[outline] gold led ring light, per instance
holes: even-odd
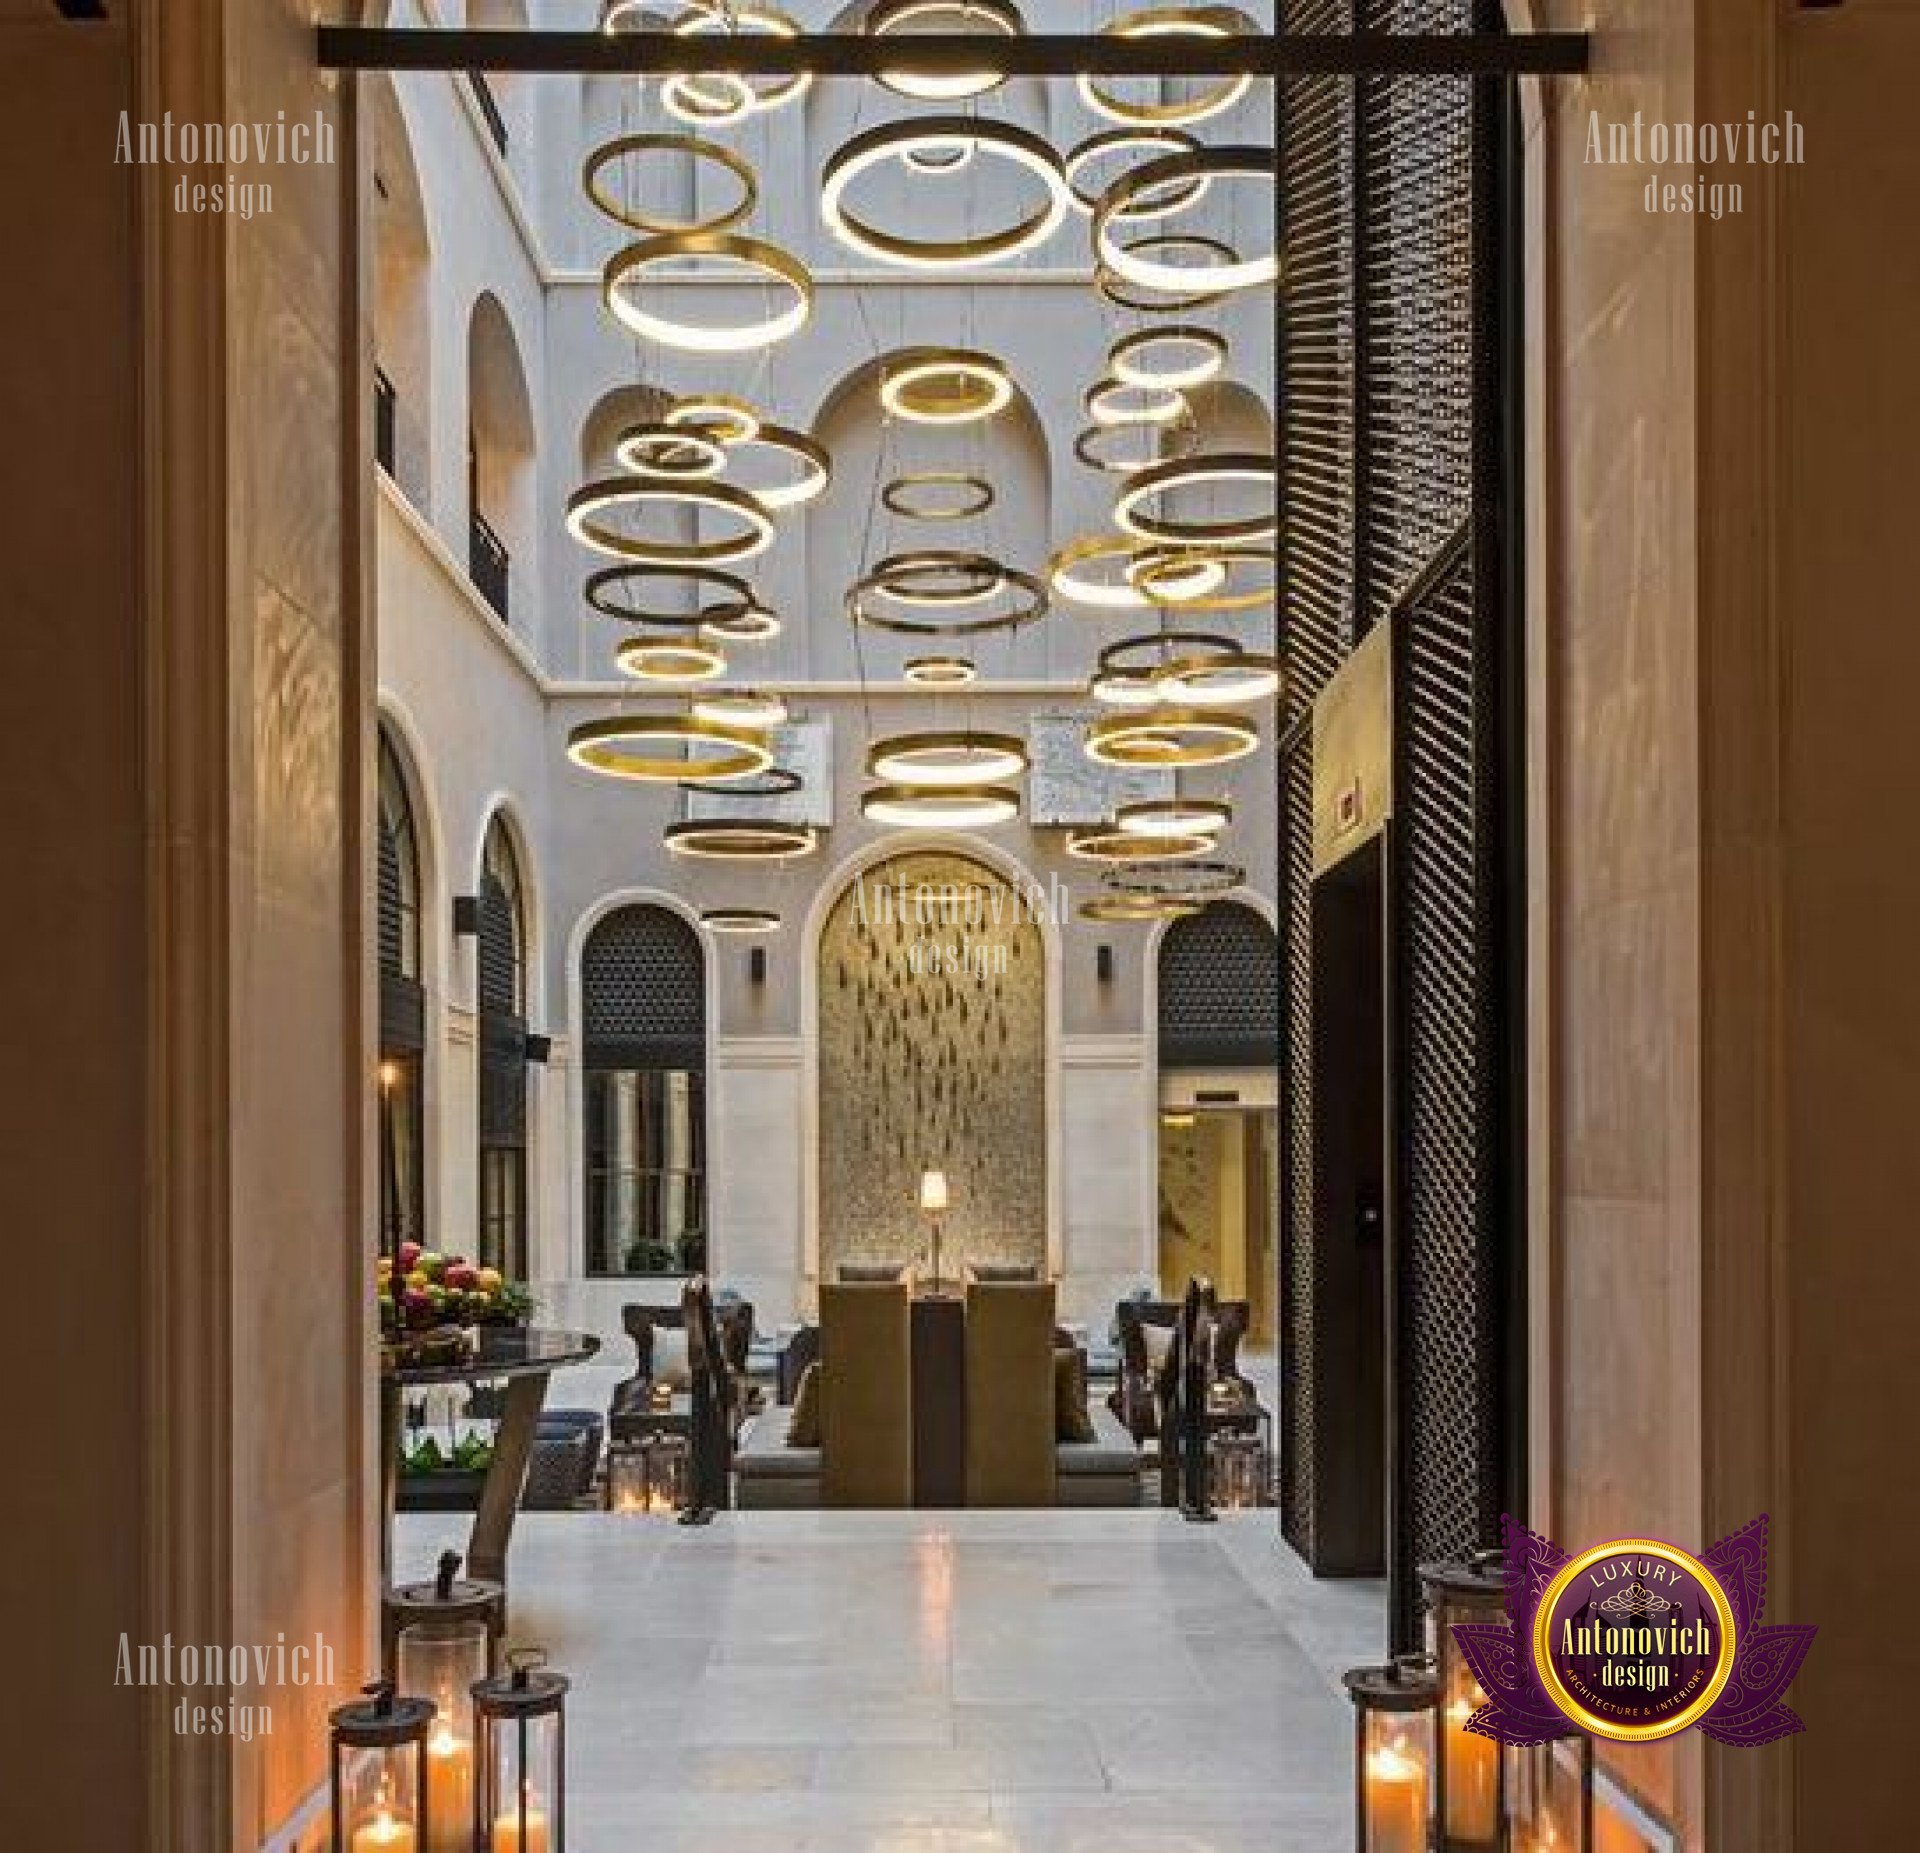
[[[745,399],[719,393],[706,393],[680,397],[662,414],[661,422],[670,427],[696,430],[723,447],[751,441],[760,431],[763,421],[760,411]]]
[[[1200,266],[1164,263],[1142,254],[1141,243],[1122,241],[1116,228],[1144,217],[1167,218],[1187,207],[1142,204],[1173,184],[1193,180],[1247,180],[1273,188],[1275,177],[1272,151],[1248,143],[1204,148],[1149,160],[1119,177],[1102,197],[1094,213],[1093,238],[1097,263],[1131,285],[1165,294],[1189,290],[1196,284],[1219,295],[1276,281],[1282,266],[1278,250]]]
[[[953,729],[909,733],[875,740],[866,756],[866,775],[887,784],[918,788],[957,788],[996,784],[1024,773],[1030,764],[1026,745],[1018,736],[967,729]]]
[[[800,791],[806,783],[800,773],[789,768],[770,765],[761,772],[720,784],[712,784],[697,780],[681,780],[683,791],[735,800],[753,798],[772,798],[788,796]]]
[[[725,725],[761,730],[781,725],[788,719],[788,709],[784,698],[776,692],[750,689],[708,691],[695,697],[691,711],[700,719]]]
[[[769,640],[781,634],[782,625],[778,615],[755,601],[742,610],[731,611],[714,608],[699,613],[699,628],[704,635],[725,640],[755,642]]]
[[[1232,587],[1235,568],[1275,567],[1275,548],[1266,544],[1212,542],[1200,547],[1165,545],[1144,547],[1126,570],[1129,581],[1155,604],[1169,606],[1184,614],[1223,613],[1259,609],[1273,604],[1278,592],[1273,580]],[[1202,566],[1216,568],[1220,576],[1216,586],[1202,586],[1195,576]]]
[[[1193,916],[1204,910],[1204,902],[1173,897],[1157,898],[1108,894],[1083,901],[1078,910],[1082,918],[1104,924],[1147,924]]]
[[[1151,610],[1168,601],[1142,584],[1134,569],[1144,555],[1161,551],[1128,536],[1098,535],[1080,538],[1057,551],[1048,564],[1047,582],[1053,594],[1079,604],[1108,611]],[[1196,555],[1185,582],[1199,592],[1211,591],[1226,581],[1227,567]],[[1095,578],[1090,568],[1107,561],[1123,562],[1121,580]]]
[[[1141,469],[1166,459],[1165,441],[1174,435],[1173,429],[1165,426],[1131,425],[1092,425],[1079,432],[1072,443],[1075,456],[1085,466],[1103,473],[1129,477]]]
[[[831,462],[825,447],[806,434],[761,420],[752,435],[732,439],[724,445],[725,469],[731,480],[771,513],[807,504],[825,492],[831,480]],[[736,466],[744,454],[761,448],[788,459],[796,468],[790,481],[761,485],[737,481]]]
[[[774,910],[740,907],[719,907],[703,910],[700,916],[701,924],[711,933],[740,935],[769,933],[779,930],[782,917]]]
[[[1205,652],[1234,652],[1238,647],[1232,638],[1205,632],[1164,630],[1127,637],[1106,645],[1097,656],[1093,690],[1096,697],[1112,705],[1135,707],[1175,701],[1168,672],[1172,661],[1198,657]]]
[[[565,517],[568,529],[583,545],[618,559],[661,566],[707,566],[728,564],[756,556],[770,544],[774,533],[773,520],[751,495],[718,482],[626,476],[590,482],[570,496]],[[733,519],[738,531],[711,541],[675,542],[626,534],[601,519],[608,511],[623,507],[636,509],[656,504],[681,505]]]
[[[713,141],[681,133],[633,133],[620,135],[591,151],[583,165],[582,180],[588,197],[599,210],[629,230],[643,234],[668,234],[726,231],[748,217],[758,200],[758,183],[754,171],[742,158]],[[608,170],[646,155],[683,157],[717,166],[733,179],[740,196],[732,205],[704,217],[684,218],[638,207],[617,195],[609,183]]]
[[[684,821],[665,826],[662,839],[669,852],[683,857],[720,861],[789,861],[803,858],[819,848],[819,835],[812,825],[769,819],[718,818]]]
[[[1260,743],[1257,728],[1238,716],[1197,708],[1156,706],[1139,712],[1124,711],[1096,719],[1086,735],[1085,752],[1098,763],[1133,768],[1222,765],[1254,753]]]
[[[625,429],[615,441],[615,462],[636,474],[686,480],[704,480],[719,475],[726,466],[726,453],[719,443],[698,430],[671,426],[657,421],[643,421]]]
[[[977,350],[939,346],[924,346],[903,349],[886,358],[879,388],[880,403],[889,414],[910,422],[940,425],[964,424],[991,417],[1011,402],[1014,388],[1006,366],[996,356]]]
[[[1138,539],[1178,546],[1204,548],[1211,544],[1256,543],[1272,539],[1278,532],[1276,460],[1271,452],[1210,452],[1172,459],[1135,471],[1121,488],[1112,511],[1116,525]],[[1268,506],[1259,513],[1234,516],[1177,517],[1159,512],[1156,505],[1175,492],[1228,484],[1255,484],[1268,490]]]
[[[972,32],[1011,38],[1024,34],[1025,24],[1017,8],[1005,0],[881,0],[868,15],[865,30],[872,36],[912,37],[914,29],[962,34]],[[904,69],[879,72],[876,81],[890,91],[921,101],[954,101],[985,94],[1005,83],[1005,73],[985,67],[977,72],[929,72]]]
[[[1043,138],[1010,124],[961,114],[944,114],[883,124],[852,137],[831,156],[822,175],[820,207],[824,221],[843,244],[864,255],[897,266],[930,271],[968,269],[1006,261],[1040,245],[1057,229],[1069,210],[1069,192],[1058,155]],[[1019,167],[1042,182],[1047,197],[1039,207],[995,231],[959,239],[913,238],[883,230],[851,212],[844,203],[848,189],[861,174],[918,150],[951,150],[963,146]]]
[[[1065,842],[1066,854],[1073,859],[1113,865],[1124,865],[1205,857],[1217,846],[1211,834],[1194,833],[1180,834],[1166,833],[1151,837],[1117,828],[1097,827],[1072,831]]]
[[[990,592],[931,600],[919,593],[903,601],[896,578],[889,584],[889,571],[903,555],[884,562],[850,586],[846,600],[848,615],[857,624],[906,636],[962,638],[1020,628],[1043,617],[1049,605],[1045,588],[1035,575],[988,561],[1000,576]],[[961,615],[963,606],[980,604],[1001,592],[1017,596],[1020,602],[1009,607]],[[876,608],[875,599],[885,597],[913,612],[931,606],[935,615],[895,615]]]
[[[932,523],[962,521],[985,513],[997,500],[993,485],[980,475],[956,471],[925,470],[904,473],[889,480],[880,491],[881,503],[899,518]]]
[[[1174,424],[1188,415],[1190,409],[1184,394],[1177,389],[1154,384],[1142,385],[1108,377],[1096,381],[1083,392],[1082,407],[1097,426]]]
[[[631,563],[598,570],[586,580],[582,595],[593,610],[617,622],[691,632],[705,629],[722,631],[760,608],[746,579],[709,566]],[[726,601],[689,610],[652,607],[615,602],[615,590],[632,589],[660,581],[679,581],[697,587],[712,587],[726,594]]]
[[[1284,664],[1278,656],[1233,645],[1179,654],[1163,663],[1159,680],[1170,701],[1194,707],[1228,706],[1263,700],[1277,695],[1284,684]]]
[[[1144,390],[1182,391],[1204,385],[1220,377],[1229,353],[1227,341],[1212,330],[1192,325],[1174,325],[1141,329],[1118,338],[1109,349],[1108,365],[1111,376],[1123,384]]]
[[[685,352],[738,353],[771,346],[797,332],[811,317],[815,289],[808,271],[796,259],[765,241],[730,232],[688,232],[645,236],[616,252],[602,271],[602,298],[609,313],[633,334]],[[786,286],[792,299],[784,308],[757,321],[726,326],[674,320],[642,306],[632,293],[644,283],[648,271],[681,258],[708,259]]]
[[[727,661],[722,651],[695,639],[681,640],[641,636],[625,639],[615,650],[615,665],[625,674],[642,682],[670,684],[695,683],[718,678],[726,673]]]
[[[1087,74],[1075,79],[1081,97],[1089,109],[1109,120],[1129,126],[1189,126],[1225,112],[1244,98],[1253,86],[1252,73],[1230,74],[1190,97],[1162,103],[1135,102],[1118,95]],[[1226,6],[1150,7],[1124,16],[1101,28],[1104,36],[1132,39],[1163,36],[1178,36],[1226,39],[1257,36],[1262,30],[1246,13]]]
[[[1164,859],[1165,867],[1148,860],[1127,868],[1114,868],[1102,876],[1103,885],[1115,895],[1146,901],[1175,900],[1206,901],[1231,892],[1246,880],[1246,870],[1241,865],[1213,859]]]
[[[1222,798],[1177,797],[1172,799],[1139,801],[1118,805],[1113,816],[1116,829],[1149,840],[1172,836],[1215,835],[1231,823],[1234,812],[1230,801]]]
[[[766,770],[773,762],[773,749],[759,733],[702,721],[689,714],[622,715],[576,725],[568,734],[567,756],[585,769],[632,782],[681,783],[693,778],[717,782],[748,778]]]
[[[924,827],[966,829],[987,827],[1015,820],[1019,814],[1019,794],[1014,788],[999,786],[935,788],[883,785],[870,788],[862,795],[861,812],[868,821],[901,828]]]
[[[969,686],[979,678],[976,665],[967,658],[949,655],[929,655],[908,659],[902,669],[903,679],[918,686],[945,688]]]
[[[1192,137],[1172,128],[1126,127],[1097,133],[1080,142],[1069,153],[1063,165],[1073,208],[1090,217],[1111,181],[1097,187],[1087,180],[1088,170],[1112,154],[1138,152],[1153,156],[1196,151],[1201,145]],[[1197,202],[1208,183],[1202,180],[1181,184],[1164,197],[1152,196],[1135,208],[1144,215],[1154,215]]]
[[[801,98],[813,83],[811,73],[798,73],[777,79],[760,88],[736,73],[669,76],[662,84],[661,102],[671,115],[697,125],[730,126],[752,114],[772,111]],[[787,14],[772,7],[712,6],[702,4],[671,28],[677,36],[742,33],[791,39],[800,36],[800,26]]]
[[[1206,281],[1218,271],[1243,261],[1233,246],[1214,236],[1189,232],[1141,232],[1128,237],[1112,236],[1116,247],[1143,263],[1152,261],[1147,254],[1187,253],[1207,260],[1202,264],[1171,264],[1164,267],[1184,280],[1169,288],[1146,288],[1133,284],[1104,262],[1096,262],[1094,277],[1096,291],[1108,304],[1131,312],[1151,314],[1184,313],[1223,302],[1231,292]],[[1124,216],[1117,211],[1109,216],[1110,225]]]
[[[991,556],[969,549],[924,548],[889,555],[878,561],[866,576],[873,596],[913,607],[947,607],[977,603],[993,598],[1007,586],[1009,569]]]

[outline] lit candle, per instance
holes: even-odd
[[[550,1836],[547,1816],[530,1795],[525,1798],[524,1809],[509,1807],[496,1817],[492,1830],[491,1853],[550,1853]]]
[[[1499,1746],[1493,1739],[1468,1733],[1464,1726],[1484,1699],[1469,1681],[1466,1696],[1457,1697],[1448,1707],[1446,1808],[1448,1837],[1472,1843],[1492,1843],[1497,1837],[1498,1804]]]
[[[470,1853],[471,1831],[473,1756],[471,1743],[455,1735],[449,1723],[441,1721],[429,1739],[427,1773],[431,1853]]]
[[[416,1853],[417,1841],[415,1829],[411,1823],[395,1816],[388,1807],[382,1805],[375,1818],[354,1832],[350,1853]]]
[[[1369,1753],[1366,1772],[1367,1814],[1369,1829],[1367,1853],[1425,1853],[1427,1800],[1424,1763],[1397,1745],[1384,1745]]]

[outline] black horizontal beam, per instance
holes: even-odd
[[[319,64],[331,69],[465,71],[538,74],[633,74],[721,73],[866,77],[904,69],[928,73],[992,70],[1011,76],[1200,76],[1577,74],[1587,69],[1589,41],[1585,32],[1307,35],[1280,34],[1214,39],[1178,36],[920,34],[879,37],[856,33],[809,34],[790,39],[759,35],[324,26],[318,28]]]

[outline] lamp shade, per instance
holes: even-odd
[[[950,1196],[947,1176],[941,1169],[924,1170],[920,1182],[919,1205],[922,1210],[928,1212],[945,1212],[950,1206]]]

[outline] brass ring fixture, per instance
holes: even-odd
[[[1216,847],[1213,835],[1197,833],[1180,834],[1168,833],[1150,837],[1118,828],[1101,827],[1071,831],[1065,843],[1066,854],[1073,859],[1113,865],[1122,865],[1203,857]]]
[[[702,720],[725,725],[756,729],[765,729],[783,724],[789,718],[786,702],[777,692],[738,689],[709,691],[696,697],[692,703],[692,712]]]
[[[1196,835],[1213,836],[1230,824],[1234,813],[1230,801],[1223,798],[1176,797],[1172,799],[1137,801],[1118,806],[1113,817],[1117,830],[1146,839]]]
[[[771,765],[760,773],[719,785],[693,780],[681,780],[683,790],[693,793],[723,797],[730,799],[784,797],[803,789],[804,780],[801,774],[789,768]]]
[[[1188,413],[1189,407],[1184,394],[1176,389],[1155,385],[1140,386],[1111,376],[1097,381],[1083,392],[1083,408],[1097,426],[1175,423]]]
[[[1162,868],[1149,861],[1130,868],[1112,870],[1102,878],[1104,885],[1115,894],[1149,901],[1166,899],[1201,901],[1228,893],[1246,881],[1246,870],[1240,865],[1218,860],[1168,859]]]
[[[624,673],[643,682],[678,684],[712,680],[726,673],[727,663],[722,651],[694,640],[678,641],[642,636],[625,639],[615,650],[615,665]]]
[[[811,825],[768,819],[717,818],[685,821],[667,825],[663,832],[663,844],[673,854],[693,858],[724,861],[784,861],[801,859],[819,848],[818,832]]]
[[[1012,38],[1024,34],[1025,26],[1018,9],[1007,0],[881,0],[868,15],[865,29],[869,35],[911,37],[914,29],[961,34],[975,32]],[[904,69],[879,73],[875,81],[894,93],[923,101],[953,101],[985,94],[1005,83],[1005,74],[988,68],[975,72],[916,71]]]
[[[702,633],[709,636],[733,641],[765,641],[780,635],[783,627],[777,614],[757,603],[752,603],[739,611],[729,611],[713,608],[701,613],[699,627]]]
[[[915,685],[939,688],[967,687],[977,680],[978,670],[974,663],[963,657],[947,655],[930,655],[908,659],[902,670],[903,679]]]
[[[1153,768],[1226,764],[1255,752],[1260,742],[1257,728],[1239,717],[1210,710],[1157,706],[1141,712],[1122,712],[1101,717],[1089,728],[1084,749],[1098,763],[1133,768]]]
[[[820,206],[824,220],[843,245],[882,262],[921,270],[959,270],[1006,261],[1042,244],[1066,217],[1070,195],[1058,155],[1042,137],[1009,124],[958,113],[882,124],[852,137],[829,158],[822,176]],[[888,232],[853,214],[844,203],[849,187],[861,174],[921,148],[949,149],[963,145],[1021,168],[1041,181],[1047,195],[1041,206],[997,230],[960,239],[915,238]]]
[[[1101,671],[1161,674],[1171,654],[1186,654],[1208,650],[1232,650],[1238,647],[1232,638],[1212,633],[1173,630],[1146,633],[1118,640],[1105,646],[1099,653],[1096,664]]]
[[[1087,427],[1077,434],[1073,442],[1074,455],[1086,467],[1108,474],[1130,476],[1139,470],[1165,460],[1161,439],[1169,433],[1166,426],[1095,425]],[[1130,441],[1136,448],[1115,451],[1114,447]]]
[[[1012,401],[1014,386],[1005,365],[994,355],[974,350],[946,347],[917,347],[899,351],[886,360],[879,389],[880,402],[887,412],[909,422],[944,425],[969,423],[992,416]]]
[[[1105,895],[1082,902],[1078,910],[1080,916],[1091,921],[1109,924],[1144,924],[1193,916],[1204,910],[1204,902],[1170,897],[1157,899],[1144,896]]]
[[[662,415],[661,422],[669,427],[695,429],[724,447],[750,441],[761,429],[762,417],[757,408],[745,400],[730,395],[711,393],[681,397]]]
[[[1089,692],[1095,700],[1105,706],[1133,709],[1146,709],[1160,706],[1165,699],[1157,670],[1149,669],[1103,669],[1096,672],[1089,682]]]
[[[1011,787],[992,786],[930,788],[884,785],[869,788],[861,797],[862,814],[868,821],[894,827],[983,828],[1011,821],[1019,816],[1019,793]]]
[[[809,435],[761,420],[752,436],[733,439],[725,448],[725,467],[731,481],[742,454],[763,448],[788,459],[796,466],[792,480],[764,486],[736,481],[732,485],[741,488],[770,513],[798,507],[819,497],[831,482],[831,462],[827,450]]]
[[[815,291],[806,268],[787,253],[761,240],[730,232],[653,234],[616,251],[603,270],[602,295],[607,311],[633,334],[680,350],[705,353],[737,353],[768,347],[797,332],[810,319]],[[785,308],[754,321],[725,326],[703,321],[677,321],[642,306],[631,293],[657,266],[681,258],[710,259],[757,275],[757,281],[783,284],[793,297]]]
[[[772,519],[751,495],[718,482],[625,476],[588,483],[569,497],[565,518],[568,529],[583,545],[618,559],[666,567],[721,565],[749,558],[765,550],[775,534]],[[710,541],[676,542],[639,537],[622,532],[599,517],[617,507],[637,508],[658,504],[680,504],[734,519],[738,532]]]
[[[1233,643],[1224,649],[1209,649],[1175,656],[1162,665],[1159,679],[1169,701],[1196,707],[1231,706],[1277,696],[1284,683],[1284,663],[1274,654],[1247,650]]]
[[[1030,762],[1026,745],[1018,736],[964,729],[911,732],[873,741],[864,762],[867,775],[889,785],[918,788],[967,788],[995,784],[1025,773]]]
[[[1157,512],[1152,505],[1178,491],[1235,483],[1259,484],[1277,498],[1278,483],[1276,459],[1271,452],[1214,452],[1173,459],[1135,471],[1121,489],[1114,506],[1115,525],[1140,539],[1187,547],[1267,541],[1278,533],[1278,513],[1271,500],[1265,512],[1240,516],[1175,517]]]
[[[880,489],[880,501],[892,513],[904,519],[931,522],[948,522],[968,519],[986,512],[996,502],[996,490],[985,477],[965,472],[927,470],[904,473],[891,479]]]
[[[1186,312],[1220,303],[1232,292],[1207,281],[1215,272],[1242,262],[1234,247],[1218,237],[1187,231],[1162,231],[1112,238],[1113,244],[1139,264],[1152,263],[1151,252],[1169,256],[1180,252],[1206,258],[1206,263],[1155,266],[1163,272],[1178,275],[1183,281],[1168,287],[1146,287],[1130,282],[1106,262],[1096,262],[1094,280],[1097,293],[1113,306],[1133,312],[1153,314]],[[1118,209],[1108,215],[1110,224],[1127,216]]]
[[[693,565],[625,564],[595,571],[584,584],[584,597],[590,608],[617,622],[688,631],[707,629],[724,632],[725,627],[759,608],[746,580],[713,567]],[[655,609],[616,604],[611,597],[614,588],[665,580],[680,580],[696,586],[715,586],[728,595],[727,602],[688,611]]]
[[[737,126],[753,113],[758,99],[753,86],[739,73],[710,73],[700,75],[678,74],[663,81],[661,95],[665,110],[680,121],[699,128],[721,128]]]
[[[1076,79],[1078,90],[1088,108],[1112,121],[1131,126],[1185,126],[1204,121],[1233,107],[1249,93],[1254,78],[1250,72],[1228,75],[1193,96],[1167,103],[1134,102],[1116,94],[1085,74]],[[1101,28],[1104,36],[1133,39],[1161,36],[1193,36],[1222,39],[1257,36],[1262,29],[1247,14],[1224,5],[1150,7],[1124,16]]]
[[[802,72],[777,79],[761,88],[738,74],[715,73],[671,76],[662,83],[661,100],[668,112],[686,121],[713,126],[729,126],[751,114],[769,112],[799,99],[812,86],[812,74]],[[743,33],[792,39],[800,36],[800,27],[789,15],[775,8],[731,5],[724,7],[698,7],[671,28],[678,36]]]
[[[1000,577],[993,591],[1015,594],[1023,601],[1008,608],[965,616],[949,615],[962,603],[978,603],[990,594],[973,594],[964,600],[933,601],[943,615],[931,617],[894,615],[874,609],[874,599],[883,596],[901,604],[897,578],[888,581],[893,561],[884,561],[849,588],[846,600],[847,613],[854,623],[906,636],[963,638],[1022,627],[1043,617],[1049,605],[1045,588],[1035,575],[991,562]],[[923,595],[914,602],[927,604]]]
[[[1200,266],[1165,263],[1143,255],[1140,241],[1122,241],[1115,226],[1145,217],[1163,218],[1187,208],[1143,204],[1143,200],[1173,183],[1197,179],[1253,181],[1272,188],[1275,180],[1272,150],[1246,144],[1202,148],[1149,160],[1121,176],[1104,194],[1094,214],[1093,237],[1097,262],[1135,287],[1168,294],[1192,289],[1197,281],[1213,294],[1223,294],[1276,281],[1282,268],[1278,251]]]
[[[1164,602],[1143,586],[1133,570],[1143,555],[1157,550],[1127,536],[1098,535],[1080,538],[1058,551],[1049,562],[1046,579],[1052,593],[1081,605],[1112,611],[1149,610]],[[1209,590],[1225,582],[1227,571],[1225,565],[1208,565],[1206,555],[1198,555],[1201,590]],[[1088,569],[1103,561],[1125,561],[1120,581],[1094,577]]]
[[[1264,544],[1214,543],[1201,548],[1162,546],[1145,548],[1127,571],[1130,581],[1154,603],[1170,606],[1183,613],[1224,613],[1257,609],[1273,604],[1278,588],[1271,581],[1230,589],[1235,567],[1275,566],[1275,548]],[[1202,564],[1218,568],[1222,577],[1214,586],[1202,587],[1193,576]]]
[[[1208,384],[1223,372],[1229,352],[1226,339],[1208,328],[1184,324],[1138,330],[1118,338],[1109,349],[1108,366],[1113,379],[1135,388],[1180,391]]]
[[[758,200],[758,182],[753,170],[743,159],[713,141],[680,133],[635,133],[618,136],[589,153],[581,174],[588,197],[599,210],[626,228],[645,235],[725,231],[748,217]],[[671,155],[711,163],[725,171],[738,186],[740,197],[732,206],[704,217],[687,219],[638,208],[618,198],[604,181],[607,170],[636,156]]]
[[[781,916],[773,910],[738,907],[734,908],[712,908],[703,910],[700,916],[701,923],[709,932],[729,934],[751,934],[768,933],[778,930],[781,924]]]
[[[567,756],[585,769],[628,781],[679,784],[693,776],[716,783],[761,774],[772,764],[773,752],[764,737],[748,730],[725,727],[682,713],[617,716],[576,725],[568,734]]]
[[[700,481],[717,475],[725,468],[726,454],[718,442],[698,430],[671,426],[661,422],[645,421],[625,429],[615,442],[615,462],[636,474]]]
[[[972,550],[926,548],[890,555],[877,562],[868,575],[874,596],[913,607],[945,607],[977,603],[992,598],[1007,585],[1007,569],[993,557]]]
[[[1087,216],[1093,213],[1107,187],[1086,184],[1087,171],[1094,163],[1111,154],[1140,150],[1154,156],[1194,151],[1201,145],[1193,138],[1172,128],[1139,127],[1120,128],[1095,134],[1076,145],[1066,157],[1063,168],[1073,206]],[[1156,214],[1197,202],[1207,183],[1201,180],[1178,188],[1168,196],[1143,203],[1139,210]]]

